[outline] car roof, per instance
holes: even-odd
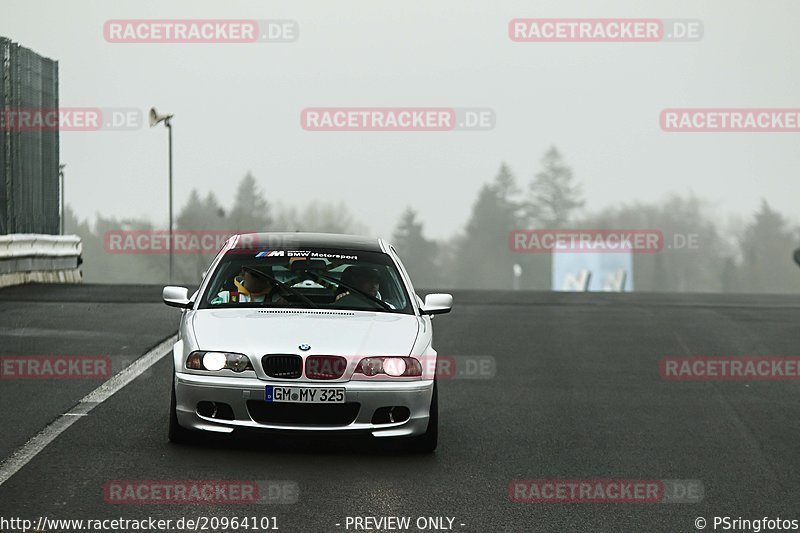
[[[379,252],[383,251],[379,238],[354,235],[327,233],[285,232],[261,232],[261,233],[240,234],[234,243],[233,248],[246,248],[263,247],[269,249],[297,249],[301,250],[305,248],[341,249],[349,250]]]

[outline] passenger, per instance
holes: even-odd
[[[271,266],[266,265],[257,267],[246,266],[242,267],[239,275],[235,277],[233,281],[237,291],[220,291],[210,304],[265,302],[286,303],[278,294],[274,282],[270,279],[273,275]]]

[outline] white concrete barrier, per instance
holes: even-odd
[[[75,235],[10,234],[12,235],[0,235],[0,287],[29,283],[79,283],[83,280],[79,269],[82,246],[80,238]]]

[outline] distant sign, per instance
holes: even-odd
[[[602,251],[594,252],[575,252],[566,247],[562,248],[557,247],[552,250],[552,290],[559,291],[633,292],[633,255],[631,251],[626,252],[606,253]]]

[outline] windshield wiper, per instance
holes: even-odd
[[[313,308],[319,308],[319,306],[313,302],[301,293],[270,275],[263,272],[259,271],[259,275],[260,275],[268,279],[281,289],[290,293],[300,298],[305,303]]]
[[[390,305],[371,295],[363,291],[341,281],[336,279],[336,278],[314,272],[310,270],[306,270],[307,273],[327,281],[344,287],[352,293],[363,297],[369,301],[378,305],[383,309],[394,313],[394,309]]]

